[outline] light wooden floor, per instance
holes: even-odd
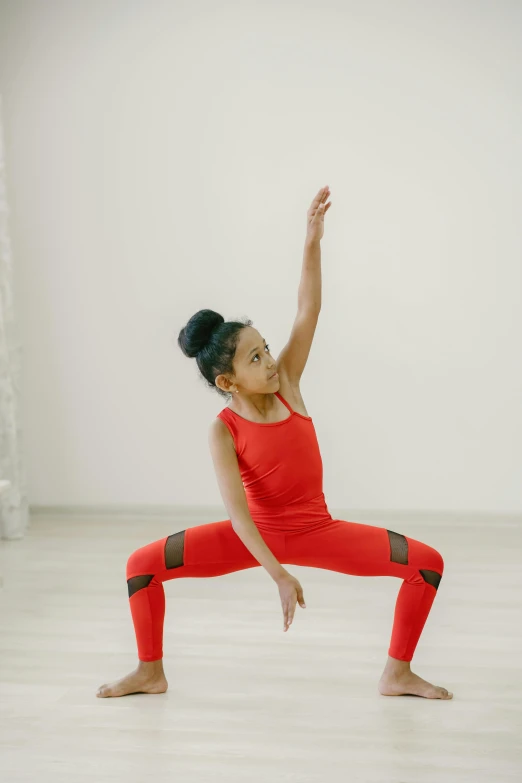
[[[0,543],[0,778],[3,783],[34,780],[43,783],[171,781],[175,783],[359,782],[400,783],[497,783],[522,780],[522,720],[521,525],[468,526],[429,524],[379,524],[437,547],[445,559],[445,574],[412,663],[415,673],[454,692],[453,701],[431,701],[414,696],[383,697],[376,686],[386,659],[399,580],[388,577],[354,577],[315,569],[286,566],[303,584],[307,610],[297,608],[293,625],[286,634],[276,585],[262,567],[211,579],[178,579],[166,582],[165,667],[170,689],[164,695],[133,695],[117,699],[97,699],[97,686],[132,671],[138,661],[125,581],[126,559],[134,549],[191,525],[131,519],[36,518],[25,540]]]

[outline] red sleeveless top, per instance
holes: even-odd
[[[326,504],[323,489],[323,465],[316,434],[312,419],[293,410],[279,392],[274,393],[291,412],[287,418],[279,422],[259,423],[250,421],[226,407],[217,415],[228,427],[233,439],[250,513],[257,527],[265,530],[294,531],[303,530],[332,519]]]

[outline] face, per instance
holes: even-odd
[[[252,327],[246,327],[241,330],[234,360],[235,375],[229,386],[253,393],[272,393],[279,388],[279,376],[269,378],[276,370],[276,362],[270,353],[270,347],[264,340],[260,332]]]

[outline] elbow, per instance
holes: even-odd
[[[233,529],[237,531],[239,529],[243,529],[255,524],[250,516],[240,516],[233,519],[231,517],[231,524]]]

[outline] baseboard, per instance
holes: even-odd
[[[333,518],[350,521],[367,522],[371,524],[406,522],[417,524],[456,525],[467,526],[513,526],[517,527],[522,525],[522,513],[516,512],[431,510],[421,509],[341,509],[327,506]],[[74,505],[52,506],[30,506],[30,515],[33,520],[40,516],[51,517],[65,516],[70,517],[116,519],[120,517],[130,518],[159,519],[167,518],[171,520],[194,525],[212,521],[227,520],[228,516],[223,506],[186,506],[126,505],[122,504],[89,506]]]

